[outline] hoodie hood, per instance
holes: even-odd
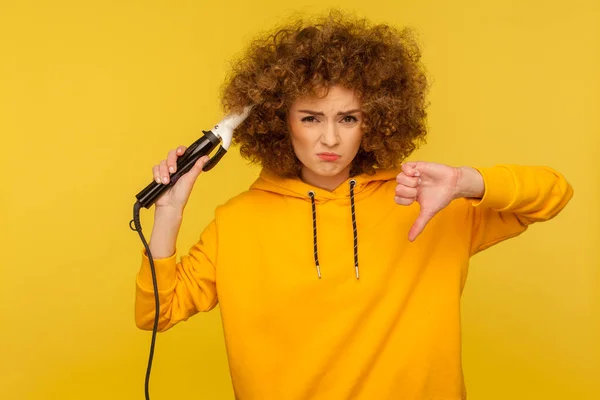
[[[341,201],[345,203],[349,198],[348,214],[352,222],[354,246],[354,267],[356,279],[360,278],[359,267],[358,238],[359,238],[356,221],[356,202],[367,196],[386,182],[393,180],[400,173],[401,168],[395,169],[378,170],[372,175],[364,174],[349,178],[332,191],[317,188],[304,182],[298,178],[283,178],[266,169],[262,170],[258,179],[251,185],[250,189],[263,191],[310,201],[312,214],[307,213],[307,217],[312,215],[314,262],[318,278],[321,279],[321,270],[319,260],[317,226],[317,205],[331,201]],[[321,227],[328,229],[336,229],[336,227]]]
[[[326,201],[347,199],[350,195],[349,188],[351,182],[354,181],[354,195],[356,200],[368,195],[371,192],[387,181],[394,180],[401,171],[401,167],[393,169],[385,169],[378,170],[372,175],[363,174],[347,179],[334,190],[330,191],[310,185],[297,178],[283,178],[270,171],[263,169],[260,174],[257,180],[251,185],[250,189],[255,189],[287,196],[310,200],[309,193],[314,192],[314,198],[317,203]]]

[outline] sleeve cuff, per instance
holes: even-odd
[[[177,251],[175,251],[173,255],[163,258],[153,259],[158,286],[163,288],[168,287],[176,280],[176,268],[177,264],[176,257]],[[150,261],[145,248],[142,251],[142,261],[140,270],[138,274],[138,279],[141,284],[148,289],[153,289],[152,280],[152,273],[150,265]]]
[[[489,208],[500,211],[509,209],[516,199],[517,189],[513,172],[508,168],[504,166],[497,166],[493,167],[483,168],[474,167],[482,175],[484,182],[484,196],[480,199],[471,199],[469,200],[474,207],[485,208]]]

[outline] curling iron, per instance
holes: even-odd
[[[247,118],[252,106],[248,106],[239,114],[229,114],[208,131],[202,131],[203,135],[186,149],[183,155],[177,158],[177,169],[175,173],[170,174],[170,181],[167,185],[153,181],[136,195],[137,200],[134,206],[134,215],[129,225],[131,229],[138,232],[146,251],[150,263],[155,299],[155,315],[149,356],[145,382],[145,399],[149,400],[149,381],[158,327],[159,312],[160,308],[156,275],[153,258],[148,244],[143,234],[139,214],[141,208],[150,208],[161,194],[175,184],[181,176],[188,172],[201,157],[208,155],[221,143],[220,147],[204,166],[202,171],[207,171],[213,168],[227,152],[233,136],[233,131]]]
[[[170,180],[168,184],[164,184],[153,181],[137,194],[136,197],[140,203],[141,207],[150,208],[162,193],[176,183],[179,178],[190,170],[201,157],[207,155],[222,141],[221,145],[215,154],[203,167],[203,171],[207,171],[213,168],[227,152],[231,141],[234,129],[245,120],[249,113],[251,106],[245,108],[241,114],[231,114],[227,116],[214,126],[212,130],[206,131],[202,131],[204,135],[188,147],[182,156],[177,159],[177,168],[176,172],[170,175]]]

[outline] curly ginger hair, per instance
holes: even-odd
[[[254,104],[254,108],[248,117],[235,131],[232,144],[239,145],[241,157],[283,176],[298,176],[301,165],[293,150],[287,119],[287,111],[296,97],[318,93],[318,89],[338,85],[354,90],[359,97],[364,117],[362,127],[363,133],[360,148],[352,163],[350,175],[371,174],[378,168],[394,168],[426,140],[426,95],[428,87],[425,71],[420,62],[421,52],[409,28],[399,30],[384,24],[372,25],[364,19],[351,19],[334,12],[312,24],[299,21],[280,28],[253,41],[242,58],[236,61],[223,87],[222,104],[226,112],[240,112],[245,105]]]

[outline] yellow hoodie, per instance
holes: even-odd
[[[264,171],[249,189],[216,209],[214,218],[188,254],[155,260],[160,298],[159,330],[164,331],[195,314],[220,306],[233,385],[238,400],[332,400],[351,399],[456,400],[466,398],[461,367],[460,298],[467,275],[469,258],[481,250],[523,232],[532,223],[551,219],[568,203],[574,191],[564,177],[550,168],[501,165],[478,169],[484,177],[485,193],[481,200],[457,199],[434,217],[414,243],[407,240],[408,233],[419,212],[419,205],[401,206],[394,203],[397,170],[380,171],[375,175],[350,179],[332,192],[317,189],[298,180],[281,179]],[[137,279],[135,318],[138,328],[152,330],[155,308],[149,260],[142,249],[142,262]]]

